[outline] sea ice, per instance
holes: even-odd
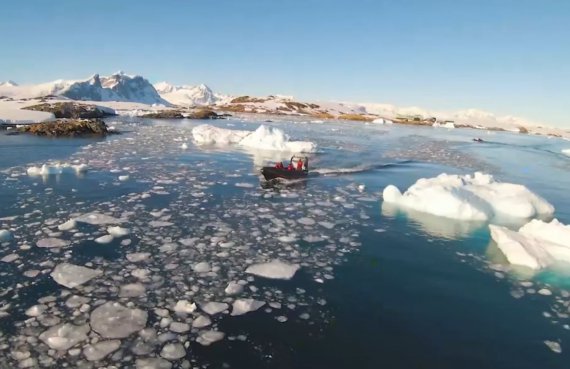
[[[210,315],[215,315],[224,311],[228,309],[228,304],[220,302],[209,302],[201,306],[201,309],[205,312]]]
[[[69,323],[64,323],[52,327],[40,334],[39,338],[52,349],[57,350],[67,350],[79,343],[87,339],[87,335],[90,330],[89,324],[85,324],[77,326]]]
[[[97,225],[114,224],[122,223],[123,221],[122,219],[118,219],[108,215],[95,212],[84,214],[74,219],[78,222],[85,223],[93,225]]]
[[[211,269],[211,267],[209,263],[205,262],[201,262],[199,263],[198,263],[193,266],[193,270],[197,273],[206,273],[210,271]]]
[[[73,229],[76,228],[77,224],[77,222],[73,219],[71,219],[66,222],[58,226],[58,229],[61,231],[68,231]]]
[[[56,238],[45,238],[37,241],[36,245],[41,248],[55,248],[64,247],[70,245],[71,242],[69,241]]]
[[[238,299],[233,302],[231,315],[233,316],[242,315],[252,311],[258,310],[260,308],[265,305],[265,302],[252,299]]]
[[[141,296],[145,294],[146,290],[144,285],[140,283],[130,283],[132,284],[127,284],[120,287],[119,297],[137,297]]]
[[[570,226],[562,224],[556,218],[549,223],[534,219],[521,227],[518,232],[510,230],[504,227],[493,225],[489,226],[492,238],[511,264],[525,266],[535,270],[543,268],[548,266],[555,262],[561,262],[570,263]]]
[[[170,369],[172,368],[172,364],[168,361],[164,359],[160,358],[147,358],[143,359],[137,359],[136,362],[136,369]]]
[[[11,232],[10,232],[7,230],[0,230],[0,242],[5,242],[11,240],[12,236]]]
[[[189,301],[185,300],[179,300],[176,304],[173,310],[177,313],[183,313],[188,314],[194,312],[197,308],[196,304],[194,303],[190,303]]]
[[[121,342],[120,340],[105,340],[107,341],[102,341],[92,344],[88,345],[83,349],[83,353],[88,361],[97,361],[101,360],[111,353],[119,349]]]
[[[93,330],[105,338],[124,338],[135,332],[139,331],[145,327],[148,316],[147,312],[134,308],[133,309],[127,308],[116,302],[108,302],[94,309],[90,317],[90,325]]]
[[[211,325],[211,319],[206,315],[201,315],[192,321],[192,327],[200,329],[201,328]]]
[[[289,264],[276,259],[270,262],[250,265],[246,270],[246,274],[247,273],[270,279],[281,279],[288,280],[292,278],[300,267],[298,264]]]
[[[224,333],[219,331],[210,330],[208,331],[202,331],[196,341],[202,345],[204,346],[208,346],[213,343],[219,341],[223,339],[225,335]]]
[[[444,217],[465,220],[488,220],[501,217],[526,219],[538,216],[548,216],[554,214],[554,207],[545,200],[532,192],[524,186],[515,184],[498,182],[490,175],[477,172],[473,175],[452,175],[442,174],[434,178],[421,178],[403,194],[393,185],[387,186],[383,192],[384,201],[415,210]]]
[[[68,288],[74,288],[81,285],[94,278],[102,274],[102,271],[88,268],[67,263],[61,263],[54,268],[50,275],[57,283],[64,286]]]
[[[105,235],[100,237],[99,237],[94,240],[96,243],[103,244],[107,244],[113,241],[114,237],[111,235]]]
[[[107,231],[111,236],[119,238],[130,234],[130,230],[126,228],[124,228],[117,226],[113,226],[115,227],[109,227],[108,226]]]
[[[225,289],[224,292],[228,295],[235,295],[240,294],[243,290],[243,286],[237,282],[231,281]]]

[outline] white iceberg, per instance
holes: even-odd
[[[32,166],[27,169],[27,174],[30,176],[43,176],[58,175],[66,173],[73,173],[77,174],[84,173],[88,168],[86,164],[73,165],[67,164],[61,164],[57,163],[59,164],[49,165],[45,164],[40,167]]]
[[[522,185],[507,183],[502,183],[495,180],[492,175],[477,172],[473,175],[452,175],[442,174],[434,178],[421,178],[403,194],[398,188],[392,185],[387,186],[382,193],[384,201],[406,208],[443,217],[462,220],[487,221],[495,218],[526,219],[539,216],[551,216],[554,212],[554,208],[551,204]]]
[[[500,226],[492,225],[489,226],[492,238],[496,242],[498,247],[511,264],[523,266],[536,270],[547,267],[556,262],[570,263],[570,226],[562,224],[556,218],[549,223],[544,222],[540,220],[533,220],[521,227],[518,232]]]
[[[250,266],[246,269],[246,273],[247,273],[270,279],[281,279],[288,280],[292,278],[300,267],[298,264],[290,264],[283,262],[279,260],[273,260],[273,261],[266,263],[255,264]]]
[[[316,152],[317,146],[315,143],[307,141],[290,141],[290,137],[281,130],[276,128],[269,127],[262,125],[258,127],[255,131],[235,130],[220,128],[209,125],[202,125],[195,127],[192,131],[194,141],[200,144],[236,144],[240,146],[260,150],[265,150],[289,152],[300,152],[309,153]]]

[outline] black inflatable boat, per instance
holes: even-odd
[[[308,177],[308,158],[306,157],[302,158],[297,156],[293,156],[290,160],[290,164],[293,164],[293,160],[296,158],[303,159],[304,163],[303,170],[298,170],[294,169],[292,170],[288,170],[287,167],[280,168],[268,166],[266,166],[261,169],[261,173],[267,181],[273,180],[279,178],[293,180],[302,179]]]

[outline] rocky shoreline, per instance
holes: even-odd
[[[96,105],[71,102],[57,102],[55,103],[44,103],[25,107],[26,110],[49,112],[54,114],[55,118],[76,119],[88,119],[103,118],[116,115],[112,109],[106,108]]]
[[[117,133],[117,132],[109,130],[107,126],[103,120],[96,118],[94,119],[61,119],[51,122],[38,123],[22,126],[18,128],[18,132],[31,134],[39,136],[54,137],[68,137],[105,136]]]

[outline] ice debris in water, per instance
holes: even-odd
[[[88,361],[97,361],[101,360],[107,356],[111,353],[119,349],[121,344],[121,340],[109,340],[105,341],[101,341],[93,344],[88,345],[83,349],[83,353]]]
[[[570,263],[570,226],[563,224],[554,218],[550,223],[535,219],[521,227],[518,232],[510,230],[505,227],[494,225],[489,226],[492,238],[510,263],[527,267],[535,270],[547,267],[556,261]]]
[[[55,238],[44,238],[37,241],[36,245],[41,248],[57,248],[64,247],[70,245],[71,242],[66,240]]]
[[[160,358],[147,358],[143,359],[137,359],[136,362],[136,369],[170,369],[172,368],[172,364],[168,361],[164,359]]]
[[[79,326],[67,323],[63,323],[52,327],[40,334],[39,338],[51,348],[57,350],[67,350],[79,343],[87,339],[87,335],[90,330],[89,324],[84,324]]]
[[[224,292],[229,295],[235,295],[240,294],[243,290],[243,286],[237,282],[231,281],[225,289]]]
[[[544,342],[547,347],[552,351],[555,353],[560,353],[563,351],[559,342],[546,340]]]
[[[196,341],[202,345],[204,346],[208,346],[213,343],[219,341],[223,339],[225,335],[223,332],[212,330],[208,330],[210,331],[202,331]]]
[[[185,356],[187,354],[183,345],[179,343],[170,343],[165,345],[162,349],[160,353],[160,356],[168,360],[176,360],[181,358]]]
[[[480,220],[484,221],[501,217],[520,218],[525,219],[537,216],[546,216],[554,214],[554,208],[551,204],[522,185],[497,182],[491,175],[477,172],[473,175],[452,175],[442,174],[434,178],[421,178],[403,194],[393,185],[387,186],[383,192],[383,201],[422,212],[444,217],[463,220]]]
[[[220,302],[209,302],[200,307],[205,312],[210,315],[213,315],[218,314],[228,309],[228,304]]]
[[[282,130],[261,125],[254,131],[243,131],[220,128],[209,125],[201,125],[196,127],[192,131],[193,138],[196,142],[202,144],[237,144],[241,146],[259,150],[270,150],[292,152],[302,152],[309,153],[316,152],[317,147],[315,143],[306,141],[290,141],[289,136],[285,134]]]
[[[68,231],[76,228],[77,224],[76,220],[72,219],[69,220],[59,225],[58,228],[61,231]]]
[[[50,275],[57,283],[64,286],[68,288],[74,288],[81,285],[94,278],[102,274],[102,271],[98,270],[91,269],[86,267],[74,265],[69,263],[61,263],[54,268]]]
[[[250,266],[246,269],[246,273],[247,273],[270,279],[281,279],[288,280],[292,278],[300,267],[298,264],[289,264],[277,259],[270,262],[266,263],[255,264]]]
[[[35,167],[35,166],[27,168],[27,174],[30,176],[42,176],[57,175],[65,173],[75,173],[77,174],[85,172],[88,168],[86,164],[75,165],[65,164],[61,164],[49,165],[45,164],[40,167]]]
[[[109,215],[93,212],[91,213],[87,213],[75,218],[77,222],[85,223],[93,225],[97,225],[114,224],[122,223],[123,221],[122,219],[118,219]]]
[[[108,226],[107,231],[111,236],[119,238],[130,234],[130,230],[126,228],[118,227],[120,226],[116,226],[114,227],[109,227]]]
[[[94,240],[96,243],[103,244],[107,244],[113,241],[114,237],[111,235],[105,235],[100,237],[99,237]]]
[[[148,314],[142,310],[134,308],[133,309],[125,307],[117,302],[108,302],[94,309],[90,316],[90,324],[93,330],[105,338],[124,338],[135,332],[143,329],[146,325]]]
[[[179,300],[176,304],[174,308],[174,311],[178,313],[187,313],[185,314],[193,313],[197,308],[196,304],[194,303],[190,303],[189,301],[185,300]]]
[[[0,230],[0,242],[5,242],[11,240],[12,236],[11,232],[10,232],[7,230]]]
[[[265,302],[252,299],[238,299],[233,302],[231,315],[233,316],[242,315],[252,311],[258,310],[260,308],[265,305]]]

